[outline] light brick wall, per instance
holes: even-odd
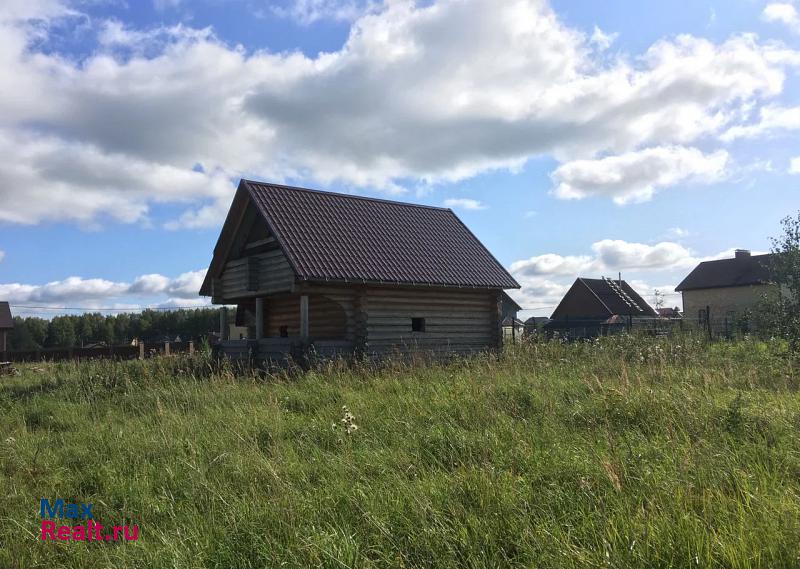
[[[690,325],[698,326],[699,311],[709,307],[713,333],[725,333],[725,318],[728,317],[728,326],[733,326],[736,319],[742,317],[748,310],[755,311],[766,294],[770,294],[777,290],[775,285],[753,285],[749,286],[730,287],[683,291],[683,312],[686,322]]]

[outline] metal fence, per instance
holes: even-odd
[[[621,318],[615,322],[593,320],[551,321],[542,332],[547,336],[556,336],[577,339],[611,335],[626,332],[633,332],[658,336],[666,336],[678,333],[688,333],[701,334],[711,339],[730,339],[758,333],[758,323],[751,319],[722,317],[702,319],[701,318]]]
[[[126,345],[89,347],[83,348],[45,348],[36,350],[0,352],[0,361],[15,362],[59,361],[74,360],[113,359],[143,359],[160,355],[183,354],[194,354],[194,341],[186,342],[170,342],[148,343],[140,342],[136,345]]]

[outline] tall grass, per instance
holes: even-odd
[[[540,343],[442,365],[329,366],[303,373],[271,375],[217,366],[205,357],[27,366],[20,376],[0,381],[0,567],[800,567],[800,379],[778,344],[750,342],[707,344],[687,338],[670,340],[618,337],[589,344]],[[43,543],[39,539],[39,499],[45,497],[92,503],[100,524],[138,523],[139,542]],[[345,432],[343,405],[353,414],[359,430]]]

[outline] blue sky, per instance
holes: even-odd
[[[719,2],[484,0],[397,1],[327,0],[141,0],[6,0],[0,11],[0,296],[16,306],[47,306],[54,310],[16,308],[18,314],[55,314],[63,307],[130,308],[203,304],[196,293],[238,179],[244,177],[451,207],[524,286],[515,296],[533,314],[548,314],[575,276],[615,275],[619,272],[650,300],[656,287],[667,293],[667,304],[680,304],[672,289],[699,260],[730,255],[734,247],[765,251],[781,217],[800,209],[800,88],[800,3],[759,1]]]

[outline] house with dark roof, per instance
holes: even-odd
[[[236,324],[248,327],[248,338],[237,340],[226,338],[227,320],[223,310],[221,347],[229,354],[255,354],[258,359],[279,360],[290,354],[314,352],[321,355],[360,353],[379,356],[397,352],[469,353],[497,348],[502,340],[503,290],[520,286],[451,210],[447,209],[243,180],[241,180],[216,245],[200,294],[211,297],[214,304],[237,306]]]
[[[682,294],[684,321],[709,330],[714,334],[730,333],[733,329],[749,326],[752,313],[765,296],[779,290],[770,275],[771,254],[753,255],[747,250],[736,250],[733,258],[706,261],[699,264],[674,290]]]
[[[0,352],[6,352],[8,349],[8,337],[13,327],[13,321],[9,304],[8,302],[0,302]]]
[[[654,319],[659,316],[651,306],[624,280],[607,278],[593,279],[578,277],[570,288],[552,314],[551,319],[544,327],[545,332],[552,333],[556,332],[574,338],[593,337],[630,329],[637,322]]]

